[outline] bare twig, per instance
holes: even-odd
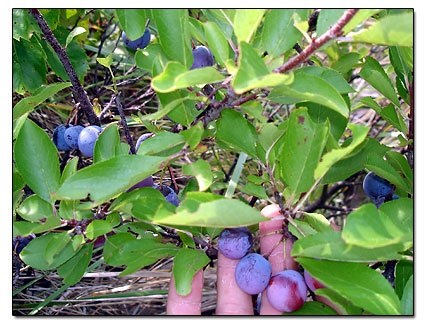
[[[120,101],[119,98],[119,92],[115,99],[120,116],[121,120],[121,124],[122,124],[127,141],[130,146],[130,150],[131,154],[136,154],[136,150],[133,142],[131,134],[130,134],[128,126],[126,122],[126,118]]]
[[[67,55],[66,51],[56,39],[43,16],[38,9],[29,9],[30,14],[33,16],[40,28],[44,35],[46,40],[57,54],[65,70],[69,77],[74,89],[77,96],[78,100],[81,104],[81,107],[87,117],[90,124],[96,125],[100,125],[100,121],[95,112],[89,98],[82,85]]]
[[[325,33],[317,39],[313,39],[312,43],[307,47],[298,55],[281,66],[273,70],[276,73],[283,73],[288,71],[292,69],[306,60],[312,53],[318,49],[326,43],[335,38],[341,36],[343,27],[352,19],[359,9],[349,9],[345,11],[345,12],[336,24],[335,24]]]

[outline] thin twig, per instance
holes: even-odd
[[[50,45],[56,53],[69,77],[74,89],[78,99],[84,112],[87,117],[90,124],[95,125],[100,125],[100,121],[95,112],[89,98],[82,85],[67,55],[66,51],[56,39],[43,16],[38,9],[29,9],[30,14],[33,16],[40,28],[44,35],[46,40]]]
[[[121,103],[119,99],[119,92],[115,99],[120,116],[121,120],[121,124],[122,124],[127,141],[130,146],[130,150],[131,154],[136,154],[136,150],[127,124],[126,119]]]
[[[278,73],[283,73],[288,71],[292,69],[306,60],[312,53],[318,49],[326,43],[335,38],[341,36],[343,27],[352,19],[359,9],[349,9],[345,11],[345,12],[336,24],[335,24],[325,33],[317,39],[313,39],[312,43],[308,46],[298,55],[281,66],[273,70],[273,72]]]

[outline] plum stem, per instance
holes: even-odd
[[[83,110],[87,117],[90,124],[100,126],[100,121],[95,112],[89,98],[82,85],[67,55],[66,51],[57,40],[40,11],[37,9],[29,9],[29,13],[33,16],[38,25],[45,36],[45,39],[56,53],[70,79],[76,95],[80,103]]]

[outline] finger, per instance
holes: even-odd
[[[191,292],[187,295],[183,296],[178,294],[175,287],[175,281],[173,275],[171,275],[166,310],[166,315],[201,315],[201,303],[203,283],[203,270],[201,269],[195,274],[191,283]]]
[[[216,315],[253,315],[253,310],[252,297],[239,288],[235,280],[235,269],[240,259],[231,259],[225,256],[220,252],[218,252],[217,282],[217,298]]]
[[[284,239],[282,242],[283,235],[279,233],[271,234],[274,232],[281,230],[283,225],[283,220],[274,220],[263,222],[259,224],[261,252],[262,255],[268,255],[268,259],[271,265],[273,275],[283,270],[291,269],[296,270],[298,269],[298,265],[290,255],[293,244],[290,239]],[[272,307],[268,299],[266,289],[262,294],[260,313],[262,315],[280,315],[281,312]],[[272,218],[280,215],[279,208],[277,205],[267,205],[261,212],[265,217]]]

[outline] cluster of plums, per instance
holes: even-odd
[[[79,149],[85,156],[89,157],[93,157],[94,147],[95,143],[103,129],[98,126],[92,125],[85,127],[78,125],[75,126],[71,125],[61,124],[54,130],[52,139],[58,150],[62,150],[64,151],[74,149]]]
[[[385,179],[378,176],[378,175],[371,171],[365,177],[363,183],[363,188],[365,193],[372,201],[378,208],[385,202],[392,200],[399,199],[398,195],[394,194],[396,188],[390,182]]]
[[[251,295],[261,294],[267,287],[267,294],[270,304],[276,309],[282,312],[293,312],[301,308],[306,300],[307,294],[307,285],[313,292],[318,288],[326,287],[318,282],[305,271],[305,278],[298,272],[294,270],[284,270],[272,275],[271,265],[267,259],[261,255],[256,253],[251,253],[253,238],[251,232],[245,227],[239,228],[227,228],[222,231],[219,237],[218,244],[219,251],[225,256],[231,259],[240,259],[236,267],[235,274],[235,280],[240,289]]]

